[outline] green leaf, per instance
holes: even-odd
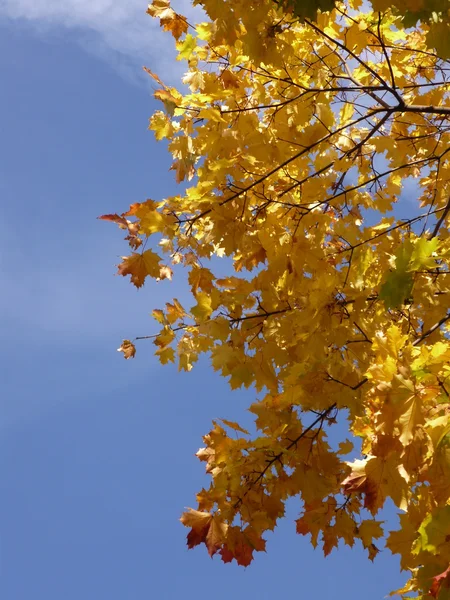
[[[435,48],[438,56],[444,59],[450,59],[450,26],[448,21],[439,21],[437,22],[431,21],[429,31],[427,35],[427,41],[431,48]]]
[[[411,273],[400,271],[393,271],[388,275],[379,292],[379,297],[384,301],[386,308],[395,308],[404,304],[407,299],[410,298],[412,292],[414,281]]]
[[[391,259],[391,265],[394,261],[394,270],[388,273],[378,295],[384,301],[386,308],[394,308],[403,304],[411,295],[414,283],[413,275],[409,270],[411,258],[415,246],[407,239],[399,249],[393,262]]]
[[[395,256],[395,266],[397,271],[405,272],[410,270],[410,263],[415,247],[410,240],[405,240],[398,250]]]
[[[387,308],[394,308],[404,304],[411,295],[414,283],[414,279],[413,275],[415,271],[432,268],[436,266],[436,260],[434,255],[439,245],[439,240],[436,238],[429,240],[422,238],[418,238],[414,243],[409,240],[404,241],[397,253],[394,260],[390,260],[391,265],[395,268],[387,274],[380,290],[379,296],[384,302]]]
[[[333,10],[335,7],[335,0],[280,0],[279,4],[286,10],[292,11],[294,15],[303,21],[307,18],[315,21],[317,17],[317,11],[325,12]]]
[[[429,18],[429,11],[412,11],[406,10],[404,14],[402,19],[402,23],[405,28],[415,27],[418,21],[427,22]]]

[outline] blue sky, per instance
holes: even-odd
[[[178,374],[174,368],[158,366],[150,345],[141,344],[136,360],[125,362],[116,351],[122,338],[153,332],[149,314],[167,296],[182,296],[179,286],[165,282],[137,291],[123,279],[115,276],[115,265],[126,248],[115,226],[95,220],[99,214],[125,210],[130,203],[165,196],[176,189],[166,153],[146,129],[148,117],[155,108],[149,83],[140,75],[142,63],[175,82],[183,67],[172,64],[171,41],[160,35],[140,2],[99,1],[0,0],[1,144],[0,149],[1,237],[0,265],[3,287],[0,303],[2,318],[0,426],[0,595],[7,600],[131,600],[212,597],[216,600],[286,597],[378,600],[402,582],[397,560],[384,551],[370,564],[361,548],[339,550],[326,559],[306,539],[295,534],[296,503],[290,503],[288,517],[268,539],[268,549],[247,570],[210,559],[204,549],[188,551],[185,544],[186,529],[177,521],[185,506],[195,506],[195,492],[209,483],[202,465],[194,456],[214,417],[238,420],[253,397],[252,392],[229,392],[226,383],[203,362],[191,374]]]

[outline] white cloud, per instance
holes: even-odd
[[[175,56],[173,38],[169,33],[161,31],[157,20],[146,15],[147,4],[144,0],[0,0],[0,18],[31,25],[35,31],[41,34],[72,32],[85,49],[102,57],[123,70],[124,63],[135,68],[144,64],[157,64],[160,70],[168,71],[174,77],[178,77],[186,66],[174,61]],[[173,8],[194,21],[201,13],[200,9],[194,9],[189,0],[172,1]]]

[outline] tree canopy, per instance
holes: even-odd
[[[153,311],[155,352],[162,364],[177,361],[180,369],[191,371],[200,354],[209,354],[213,368],[227,378],[232,389],[244,386],[254,390],[254,428],[249,432],[237,422],[216,420],[197,455],[206,465],[211,484],[197,493],[197,506],[182,515],[190,548],[204,542],[209,553],[245,566],[265,547],[264,533],[275,528],[290,497],[302,499],[296,529],[329,554],[340,542],[352,546],[359,540],[373,560],[383,537],[411,578],[399,593],[403,597],[450,599],[450,233],[450,64],[430,41],[430,25],[424,18],[405,28],[403,18],[380,0],[363,6],[360,0],[293,2],[233,0],[195,0],[205,10],[205,21],[196,25],[175,12],[166,0],[154,0],[148,10],[175,39],[179,59],[188,63],[182,91],[169,86],[149,69],[162,108],[152,115],[149,126],[157,140],[167,140],[177,183],[185,182],[179,195],[136,203],[123,213],[102,216],[124,230],[131,249],[118,268],[139,289],[147,279],[170,279],[182,266],[193,298],[192,306],[184,306],[175,298]],[[399,510],[399,530],[386,532],[381,511],[388,500]],[[124,340],[120,349],[127,359],[136,355],[136,340]],[[335,422],[346,422],[346,435],[336,443]],[[300,14],[295,6],[314,8],[314,14]],[[420,0],[411,0],[409,10],[422,7]]]
[[[398,27],[415,27],[419,21],[427,25],[427,42],[430,47],[436,49],[439,56],[450,59],[450,3],[446,0],[372,0],[371,5],[374,10],[379,12],[391,10],[402,18],[396,21]],[[318,10],[330,11],[339,4],[334,0],[273,0],[285,10],[301,20],[306,18],[314,19]],[[363,5],[362,0],[358,3],[353,3],[353,8],[358,9]]]

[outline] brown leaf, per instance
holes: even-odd
[[[373,562],[374,559],[379,552],[379,549],[372,543],[367,547],[368,553],[368,558]]]
[[[228,528],[227,532],[226,541],[220,552],[223,562],[231,562],[234,558],[240,566],[247,566],[253,561],[253,551],[265,551],[265,540],[261,538],[259,534],[254,531],[251,527],[247,527],[242,531],[240,527],[234,526]]]
[[[134,358],[136,353],[136,349],[134,344],[129,340],[123,340],[122,345],[116,351],[123,352],[124,358],[127,359]]]

